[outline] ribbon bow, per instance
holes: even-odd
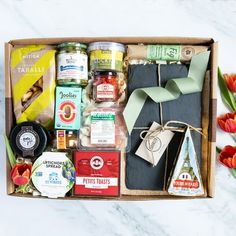
[[[160,87],[152,87],[135,89],[130,96],[123,113],[129,134],[130,134],[145,102],[149,96],[153,101],[157,103],[174,100],[178,98],[182,94],[188,94],[202,91],[203,84],[206,71],[209,59],[210,53],[211,52],[207,51],[194,56],[192,58],[187,78],[177,78],[169,80],[164,88]]]

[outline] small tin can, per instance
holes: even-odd
[[[57,55],[57,83],[60,85],[73,86],[75,85],[83,87],[87,85],[88,81],[88,57],[86,51],[87,47],[85,44],[74,42],[67,42],[65,43],[59,44],[58,47],[59,51]]]
[[[35,161],[32,168],[35,170],[32,174],[32,181],[36,189],[40,192],[42,196],[53,198],[65,197],[66,193],[73,187],[75,180],[75,169],[73,164],[71,160],[67,157],[67,153],[63,152],[43,152],[41,156]]]
[[[10,134],[10,140],[11,146],[14,151],[18,156],[25,157],[33,158],[39,156],[46,149],[48,140],[48,135],[45,129],[40,125],[34,122],[23,122],[13,128]]]

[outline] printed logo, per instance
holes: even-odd
[[[146,140],[145,146],[146,144],[146,147],[149,151],[156,152],[160,150],[162,146],[162,142],[161,142],[160,138],[152,136],[148,136],[150,137]]]
[[[99,156],[94,156],[90,161],[90,165],[93,169],[97,170],[102,168],[104,164],[104,163],[103,159]]]
[[[76,105],[71,101],[66,101],[62,103],[61,102],[59,109],[59,117],[62,122],[67,123],[71,123],[75,121],[76,117]]]
[[[22,133],[22,134],[19,138],[19,142],[22,147],[26,149],[29,149],[33,147],[36,143],[36,137],[30,132],[25,132],[27,133]]]
[[[183,47],[182,52],[181,53],[183,58],[187,60],[191,59],[195,54],[195,49],[191,47]]]
[[[45,180],[45,183],[48,184],[52,184],[53,186],[53,184],[57,185],[61,185],[62,183],[62,182],[59,178],[58,173],[54,172],[53,172],[49,174],[48,179],[49,180]]]

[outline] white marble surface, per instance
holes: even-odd
[[[57,0],[0,0],[0,78],[1,92],[0,103],[1,107],[0,114],[0,130],[4,131],[4,81],[3,76],[4,64],[3,43],[12,39],[20,38],[70,36],[112,36],[116,35],[123,36],[195,36],[212,37],[219,42],[219,64],[224,72],[236,72],[235,56],[236,52],[236,1],[207,0],[203,1],[175,0],[164,1],[146,0],[119,0],[114,1],[104,0],[75,0],[71,1]],[[91,235],[109,235],[113,236],[123,235],[127,236],[166,235],[183,236],[181,235],[221,236],[225,235],[234,236],[236,231],[236,179],[232,178],[227,170],[221,166],[216,165],[216,195],[214,199],[206,200],[197,200],[133,202],[78,201],[44,200],[17,198],[7,196],[5,190],[5,159],[3,141],[1,135],[0,146],[1,153],[0,164],[0,235],[4,236],[29,235],[39,236],[44,235]],[[228,143],[232,143],[228,136],[218,131],[217,142],[221,147]],[[221,114],[226,111],[220,101],[217,112]]]

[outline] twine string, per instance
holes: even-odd
[[[140,137],[145,143],[146,148],[151,152],[152,162],[154,167],[154,153],[158,151],[159,151],[162,146],[162,142],[160,138],[158,137],[160,133],[166,131],[164,130],[168,130],[176,132],[184,132],[186,128],[186,127],[200,134],[205,138],[206,138],[206,135],[203,133],[201,128],[197,128],[185,122],[173,120],[166,122],[165,125],[161,125],[154,129],[150,130],[144,130],[140,133]],[[170,124],[172,124],[184,126],[185,127],[175,126],[170,126]],[[155,140],[154,144],[159,144],[157,145],[153,145],[153,141]],[[158,146],[158,147],[154,147],[156,146]]]

